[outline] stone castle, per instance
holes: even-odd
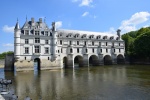
[[[38,22],[33,19],[35,18],[31,18],[31,22],[26,19],[26,21],[22,27],[19,26],[19,22],[17,21],[14,31],[14,52],[16,71],[29,70],[34,70],[34,62],[37,62],[39,71],[40,70],[48,69],[63,68],[74,68],[77,64],[79,67],[84,66],[95,66],[107,64],[115,64],[124,63],[125,44],[120,35],[121,30],[117,30],[117,34],[106,34],[99,32],[80,31],[76,30],[72,30],[56,29],[56,26],[54,21],[52,24],[52,28],[49,28],[47,24],[41,20],[43,19],[41,17]]]

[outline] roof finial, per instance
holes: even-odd
[[[17,23],[18,21],[18,16],[17,18]]]
[[[44,24],[46,21],[46,17],[44,17]]]
[[[27,14],[26,16],[26,22],[27,20]]]

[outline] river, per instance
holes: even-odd
[[[39,98],[42,98],[42,100],[150,100],[150,66],[148,65],[113,65],[109,66],[86,67],[73,69],[51,70],[40,71],[34,70],[36,71],[18,72],[13,73],[11,72],[5,72],[5,74],[2,67],[0,70],[0,78],[12,79],[13,83],[10,87],[10,88],[11,93],[15,93],[19,98],[19,100],[24,100],[25,96],[29,96],[34,100],[39,100]]]

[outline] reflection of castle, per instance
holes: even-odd
[[[66,67],[74,67],[74,62],[78,62],[80,67],[81,66],[89,66],[89,64],[95,65],[99,65],[107,63],[112,64],[116,64],[118,59],[118,63],[123,61],[124,56],[124,52],[125,48],[123,39],[122,41],[120,35],[120,30],[117,31],[117,35],[104,34],[99,32],[78,31],[76,30],[56,30],[55,23],[55,22],[52,23],[52,27],[53,28],[49,29],[46,23],[42,21],[41,17],[38,22],[35,22],[33,17],[32,19],[31,17],[31,21],[26,21],[22,28],[21,29],[18,22],[17,22],[15,27],[14,36],[14,42],[15,62],[16,70],[33,70],[33,64],[35,59],[40,62],[39,63],[40,69],[62,68],[63,68],[65,64]]]

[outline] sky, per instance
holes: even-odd
[[[26,20],[26,17],[29,22],[33,16],[37,22],[40,18],[46,19],[44,20],[51,29],[51,23],[55,21],[58,29],[62,29],[79,30],[87,31],[102,32],[110,34],[116,34],[116,29],[121,29],[121,34],[140,29],[141,28],[150,26],[150,5],[149,7],[150,1],[148,0],[0,0],[0,49],[0,53],[14,50],[14,27],[18,19],[21,28],[22,27]]]

